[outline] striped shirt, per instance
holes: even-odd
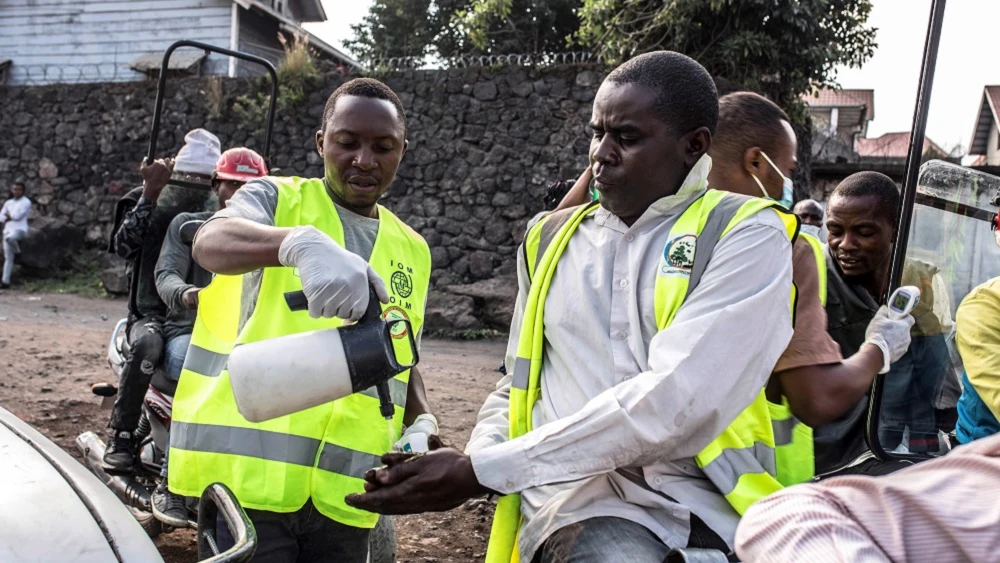
[[[746,513],[737,531],[737,552],[742,561],[775,563],[794,562],[879,562],[938,563],[964,561],[1000,561],[1000,505],[995,494],[1000,488],[1000,434],[958,448],[945,457],[922,463],[883,477],[849,476],[788,488],[757,503]]]

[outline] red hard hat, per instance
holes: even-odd
[[[222,153],[215,166],[215,177],[220,180],[232,180],[244,182],[268,175],[268,170],[263,158],[253,150],[243,147],[236,147]]]

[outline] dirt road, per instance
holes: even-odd
[[[124,300],[92,299],[69,295],[32,295],[11,291],[0,293],[0,405],[27,421],[73,455],[79,457],[73,444],[76,435],[85,430],[102,431],[109,415],[89,392],[90,384],[112,378],[107,365],[105,347],[117,320],[126,314]],[[499,377],[495,370],[503,354],[504,341],[465,342],[424,339],[420,366],[431,402],[440,419],[443,440],[462,447],[467,441],[480,405]],[[489,505],[443,513],[400,518],[396,520],[399,557],[400,562],[457,562],[482,561],[492,518]],[[190,532],[175,532],[156,541],[168,563],[196,561],[195,537]]]

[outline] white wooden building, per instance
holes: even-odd
[[[347,55],[310,34],[301,27],[301,23],[325,21],[327,16],[319,0],[0,0],[0,84],[5,76],[7,85],[42,85],[46,84],[143,80],[149,75],[142,70],[158,70],[163,51],[174,41],[188,39],[253,53],[277,62],[282,52],[277,34],[305,36],[320,56],[348,69],[357,68],[359,64]],[[186,49],[177,51],[177,64],[172,61],[171,68],[196,74],[233,76],[258,73],[252,67],[218,55],[202,56],[203,52]]]

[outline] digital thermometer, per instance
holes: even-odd
[[[891,295],[888,302],[889,316],[893,319],[901,319],[910,314],[920,301],[920,290],[914,286],[901,286],[894,291]]]

